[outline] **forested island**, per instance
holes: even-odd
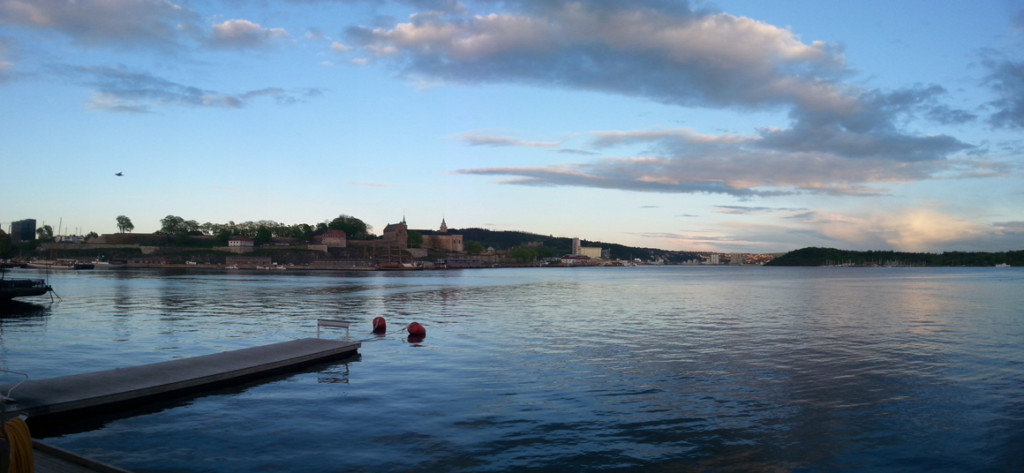
[[[967,252],[957,251],[938,253],[919,253],[888,251],[856,251],[825,248],[810,247],[789,252],[770,261],[767,265],[776,266],[934,266],[992,266],[1001,265],[1020,266],[1024,265],[1024,250],[1001,252]]]

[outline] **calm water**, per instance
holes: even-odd
[[[0,323],[0,367],[42,378],[134,365],[314,336],[317,317],[354,321],[352,339],[365,339],[360,358],[165,405],[127,417],[77,426],[82,431],[49,438],[50,443],[137,472],[301,472],[780,471],[1003,472],[1024,470],[1024,271],[1015,268],[907,269],[709,267],[642,267],[573,269],[513,269],[404,273],[363,273],[84,271],[49,275],[62,303],[9,306]],[[412,344],[396,330],[415,320],[427,327],[427,339]],[[382,314],[393,331],[373,340],[369,321]],[[42,274],[23,270],[7,277]]]

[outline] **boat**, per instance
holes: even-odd
[[[76,261],[70,261],[60,260],[56,261],[48,260],[37,260],[26,263],[25,267],[29,269],[63,270],[86,270],[95,268],[95,264],[91,263],[84,263]]]
[[[383,271],[400,271],[419,270],[423,270],[424,268],[422,264],[411,262],[385,262],[378,265],[376,269]]]
[[[14,279],[0,278],[0,301],[10,300],[17,297],[26,297],[43,295],[52,291],[52,287],[46,283],[44,279],[36,279],[18,278]]]
[[[1000,268],[1005,268],[1010,267],[1012,266],[1006,263],[998,263],[1000,264],[996,264],[995,267]]]
[[[106,261],[94,260],[90,263],[85,263],[93,265],[93,269],[122,269],[126,268],[126,262],[122,261]]]

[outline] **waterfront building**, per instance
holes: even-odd
[[[579,238],[572,238],[572,255],[583,256],[587,256],[588,258],[601,259],[604,253],[601,247],[583,247]]]
[[[319,236],[318,238],[321,244],[329,248],[345,248],[347,245],[347,234],[342,230],[327,230],[324,234]]]
[[[10,237],[14,242],[27,241],[33,241],[36,237],[36,219],[25,219],[18,221],[12,222],[10,228]]]
[[[388,224],[383,231],[382,239],[387,243],[387,246],[396,247],[402,249],[408,248],[408,228],[404,216],[403,219],[399,224]]]
[[[427,249],[433,249],[450,253],[464,253],[463,235],[449,233],[445,220],[443,217],[440,227],[437,231],[425,230],[414,230],[423,236],[422,248]]]
[[[244,236],[233,236],[228,239],[228,248],[254,248],[254,239],[250,237]]]
[[[386,248],[404,250],[408,248],[408,228],[404,218],[400,223],[390,224],[386,225],[380,238],[371,240],[347,240],[346,246],[351,247],[374,248]]]
[[[565,255],[560,258],[560,263],[565,266],[591,266],[595,265],[595,261],[588,256],[578,255]]]

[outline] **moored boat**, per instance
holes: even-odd
[[[56,260],[58,261],[48,260],[36,260],[25,263],[25,268],[32,269],[61,270],[79,270],[94,269],[95,265],[92,263],[83,263],[76,261]]]
[[[404,262],[385,262],[377,265],[377,269],[383,271],[399,271],[420,270],[424,269],[423,265],[413,262],[408,263]]]
[[[52,291],[52,287],[46,283],[44,279],[24,279],[20,278],[14,279],[1,278],[0,281],[0,300],[9,300],[18,297],[25,297],[42,295]]]

